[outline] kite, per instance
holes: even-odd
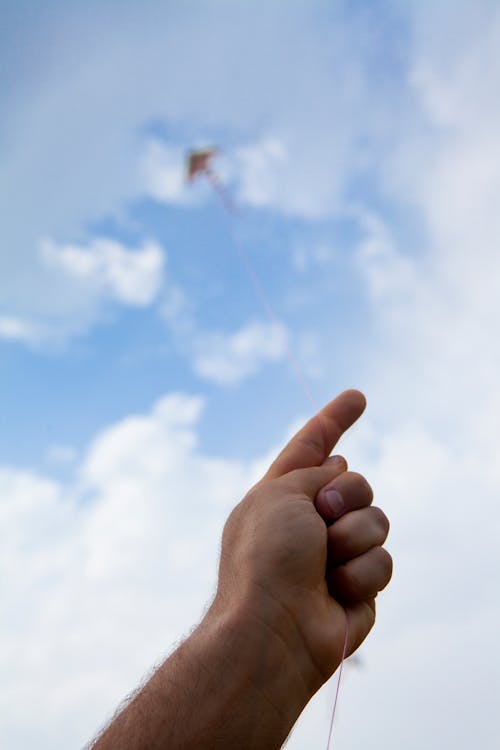
[[[218,152],[217,148],[202,148],[204,149],[193,150],[188,153],[186,167],[187,180],[191,182],[199,176],[202,175],[207,175],[211,172],[210,167],[211,162]]]
[[[227,212],[233,215],[236,215],[236,208],[228,192],[212,167],[212,162],[220,150],[215,147],[204,147],[206,148],[195,149],[188,152],[186,162],[186,175],[187,181],[191,183],[200,177],[205,177],[210,183],[217,194]]]

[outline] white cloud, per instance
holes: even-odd
[[[496,8],[478,3],[473,6],[460,5],[461,12],[448,13],[441,7],[415,6],[416,38],[414,57],[409,76],[414,88],[416,114],[414,125],[401,134],[398,145],[383,174],[392,201],[403,199],[413,212],[414,236],[409,235],[410,249],[397,246],[406,240],[400,233],[398,242],[379,226],[368,227],[370,254],[364,249],[359,257],[372,293],[379,289],[376,317],[385,316],[382,341],[377,342],[378,356],[384,360],[379,369],[388,369],[384,361],[391,356],[395,364],[385,375],[384,393],[390,386],[395,413],[408,409],[420,419],[427,400],[432,403],[434,429],[447,430],[450,440],[458,439],[457,425],[464,417],[464,404],[468,418],[485,427],[498,399],[496,385],[500,368],[500,346],[496,322],[500,315],[498,284],[500,273],[500,220],[495,201],[500,189],[500,161],[498,157],[498,133],[500,129],[500,108],[492,92],[498,89],[500,66],[491,64],[493,53],[500,42],[500,14]],[[446,17],[450,31],[438,45],[430,30]],[[485,447],[481,429],[474,427],[474,445]]]
[[[0,339],[15,341],[20,341],[28,344],[32,344],[39,340],[43,334],[40,326],[29,321],[15,316],[0,316]]]
[[[229,333],[207,329],[198,323],[193,301],[179,285],[170,284],[160,304],[160,313],[176,343],[179,352],[188,360],[193,371],[203,379],[222,385],[235,384],[255,374],[267,364],[275,363],[283,359],[287,351],[287,331],[281,323],[264,323],[252,321],[245,322],[236,331]],[[310,343],[306,346],[308,354],[312,354]]]
[[[297,244],[293,249],[291,258],[293,266],[298,273],[303,273],[313,267],[327,267],[337,255],[337,249],[333,246],[324,242],[317,243],[312,242],[308,244],[302,243]]]
[[[176,147],[158,139],[151,139],[146,143],[142,159],[142,176],[144,189],[147,194],[158,201],[178,205],[193,205],[199,197],[200,189],[198,182],[187,184],[185,162],[187,150]]]
[[[146,241],[134,249],[109,238],[97,237],[86,244],[78,245],[74,244],[60,245],[50,240],[45,240],[41,243],[34,265],[36,281],[30,288],[32,295],[26,294],[12,305],[16,313],[0,315],[0,339],[18,341],[33,347],[56,344],[86,332],[98,323],[112,304],[141,308],[151,305],[156,301],[164,282],[165,251],[156,242]]]
[[[58,466],[64,466],[73,464],[77,457],[76,449],[69,445],[59,444],[55,443],[48,446],[46,457],[49,463]]]
[[[193,302],[189,295],[178,285],[171,283],[166,294],[160,303],[159,308],[160,315],[166,322],[173,333],[181,338],[191,337],[196,329],[196,325],[193,312]]]
[[[229,335],[220,333],[208,334],[198,340],[194,357],[194,367],[197,373],[203,377],[221,384],[235,383],[246,377],[255,373],[263,363],[280,361],[286,353],[287,342],[287,335],[285,329],[279,324],[265,324],[253,322],[245,325],[235,333]]]
[[[160,290],[165,257],[163,251],[157,243],[146,242],[136,249],[127,249],[119,242],[104,238],[96,238],[85,247],[73,245],[58,246],[49,240],[42,243],[42,259],[48,267],[62,273],[72,281],[85,285],[90,293],[107,296],[123,304],[140,307],[146,306],[152,303]]]
[[[135,687],[139,679],[199,618],[214,589],[220,532],[227,513],[258,476],[259,462],[238,462],[205,455],[197,446],[197,429],[202,407],[201,399],[172,393],[157,402],[150,413],[130,417],[97,435],[79,465],[74,483],[65,485],[35,474],[4,468],[0,470],[0,555],[3,616],[0,623],[0,653],[2,684],[0,692],[1,738],[3,747],[23,747],[36,734],[37,747],[51,749],[82,745],[111,714],[120,700]],[[25,706],[31,706],[28,720]]]
[[[399,304],[407,302],[409,294],[414,294],[420,280],[415,261],[399,252],[394,243],[389,230],[380,217],[365,211],[360,213],[359,218],[365,233],[364,237],[357,247],[357,261],[367,283],[368,291],[379,313],[396,300]]]
[[[284,143],[279,138],[267,137],[256,143],[237,148],[234,155],[235,165],[235,176],[238,183],[238,197],[241,202],[257,207],[274,207],[280,204],[280,191],[287,175],[290,162],[290,156]]]

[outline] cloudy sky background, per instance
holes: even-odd
[[[292,431],[311,409],[285,355],[287,344],[294,350],[318,405],[350,385],[366,391],[369,412],[341,446],[352,467],[365,473],[392,522],[393,584],[380,596],[378,625],[355,663],[346,667],[335,731],[338,749],[497,748],[500,681],[498,585],[500,466],[499,410],[500,318],[500,8],[494,0],[394,2],[232,2],[3,2],[0,38],[0,375],[0,744],[10,750],[81,748],[143,676],[196,624],[214,589],[218,542],[224,518]],[[206,185],[185,188],[182,157],[189,146],[219,144],[218,169],[240,210],[230,221]],[[330,682],[305,710],[287,748],[325,747],[334,688]],[[245,247],[281,322],[270,325],[235,252],[235,240]]]

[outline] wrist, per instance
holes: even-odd
[[[278,748],[282,745],[305,706],[324,681],[313,664],[305,647],[303,636],[294,624],[288,613],[262,599],[251,603],[241,602],[234,606],[221,608],[215,601],[200,626],[186,644],[195,659],[197,651],[202,654],[216,654],[215,659],[206,661],[220,667],[219,678],[224,680],[226,706],[234,705],[242,728],[247,723],[244,736],[247,741],[239,747]]]

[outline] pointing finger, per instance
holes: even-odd
[[[329,403],[316,415],[292,438],[273,463],[263,479],[273,479],[282,476],[296,469],[319,466],[323,463],[344,432],[359,418],[365,409],[366,403],[364,395],[357,390],[349,390],[342,393]]]

